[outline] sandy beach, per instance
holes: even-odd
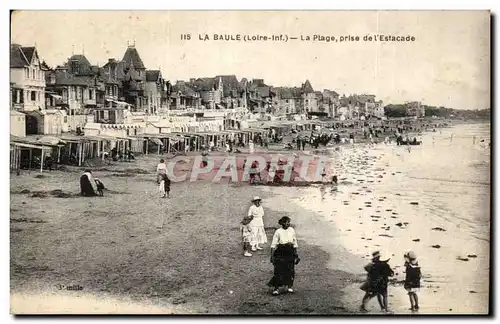
[[[347,312],[340,303],[340,288],[347,284],[350,276],[347,272],[330,270],[326,265],[328,254],[319,247],[302,241],[301,252],[308,261],[299,267],[305,284],[300,285],[301,293],[277,298],[270,297],[266,284],[272,275],[272,266],[269,260],[269,247],[250,258],[243,258],[238,223],[249,208],[251,196],[262,195],[265,201],[270,196],[262,192],[261,187],[244,184],[214,184],[208,181],[173,183],[171,199],[159,199],[154,173],[158,156],[149,156],[132,163],[121,163],[94,172],[110,190],[101,198],[83,198],[77,196],[79,172],[47,172],[40,178],[36,172],[13,177],[11,188],[11,313],[82,312],[81,301],[89,305],[89,313],[133,313],[142,312],[160,314],[180,313],[213,314],[284,314],[289,313],[322,314]],[[48,301],[60,298],[61,291],[67,296],[66,286],[82,286],[80,291],[70,291],[75,303],[67,302],[59,308]],[[283,214],[268,210],[265,220],[269,241],[277,225],[277,221]],[[96,308],[98,300],[116,301],[108,308],[109,302]],[[322,297],[331,293],[338,297],[326,300]],[[52,190],[61,190],[54,193],[65,198],[53,197]],[[45,194],[44,198],[31,198]]]
[[[410,249],[416,252],[422,267],[423,277],[420,302],[422,314],[486,313],[488,309],[489,280],[489,149],[476,146],[467,150],[459,150],[464,156],[445,154],[465,145],[472,146],[472,134],[484,129],[460,130],[449,128],[440,133],[429,133],[424,136],[424,144],[407,152],[404,148],[379,144],[371,148],[364,144],[332,150],[328,175],[337,174],[340,180],[338,191],[332,191],[329,185],[302,187],[251,186],[246,183],[200,181],[172,183],[171,199],[159,199],[155,181],[156,155],[141,157],[135,162],[96,168],[92,172],[106,184],[105,197],[87,198],[79,197],[78,179],[82,170],[71,172],[33,172],[11,177],[11,313],[84,311],[80,305],[89,305],[88,312],[100,313],[295,314],[334,314],[357,313],[363,292],[358,288],[364,278],[363,267],[373,250],[382,249],[392,254],[390,263],[397,274],[389,289],[389,307],[394,313],[408,314],[409,300],[400,282],[403,278],[403,253]],[[299,237],[299,251],[302,261],[297,267],[296,294],[271,297],[266,284],[272,275],[272,266],[269,260],[269,247],[250,258],[243,258],[238,229],[240,220],[250,205],[250,197],[261,195],[266,214],[264,219],[269,242],[281,216],[289,215]],[[51,301],[69,295],[62,309],[56,309]],[[368,305],[371,312],[379,313],[375,300]],[[456,133],[452,144],[448,140],[450,131]],[[224,155],[210,157],[220,164]],[[83,289],[75,291],[66,289],[76,285]],[[454,162],[455,170],[449,170],[450,161]],[[433,165],[422,169],[422,162]],[[472,175],[464,170],[476,170]],[[98,303],[104,299],[108,304]]]

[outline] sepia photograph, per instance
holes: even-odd
[[[92,10],[10,10],[9,102],[10,106],[10,232],[9,243],[10,315],[305,315],[350,316],[488,315],[492,314],[491,107],[491,47],[492,13],[488,10],[435,11],[385,10],[237,10]]]

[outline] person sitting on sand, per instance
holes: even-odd
[[[387,297],[388,293],[387,291],[389,278],[395,274],[388,264],[389,259],[381,255],[380,251],[377,251],[372,254],[372,262],[364,267],[367,272],[368,276],[367,284],[362,286],[362,288],[365,292],[360,309],[362,311],[366,311],[366,303],[372,298],[376,296],[382,311],[388,311]]]
[[[274,266],[274,275],[267,285],[273,288],[272,295],[279,295],[280,291],[279,290],[280,287],[286,287],[286,292],[293,293],[294,291],[293,287],[295,275],[295,265],[299,263],[300,260],[297,251],[298,245],[295,230],[290,225],[291,219],[284,215],[278,222],[281,227],[275,231],[271,246],[271,262]]]
[[[406,272],[404,287],[408,292],[409,297],[411,306],[410,311],[418,311],[419,309],[418,298],[417,293],[420,287],[421,273],[420,267],[418,263],[416,255],[413,251],[409,251],[404,255]]]
[[[98,195],[102,197],[104,192],[105,187],[101,180],[97,178],[94,179],[97,189],[97,191]]]
[[[245,216],[243,220],[241,222],[240,230],[242,238],[243,248],[243,255],[246,257],[251,257],[252,253],[250,252],[251,246],[252,234],[252,230],[250,224],[253,218],[254,217]]]
[[[85,171],[80,178],[81,195],[84,196],[96,196],[95,190],[94,185],[95,187],[95,183],[92,177],[92,173],[89,169],[85,170]]]
[[[332,184],[336,186],[338,185],[338,179],[337,175],[334,175],[332,178]]]

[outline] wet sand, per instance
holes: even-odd
[[[358,311],[363,293],[358,287],[365,277],[362,266],[369,262],[372,252],[378,249],[388,252],[391,257],[390,263],[396,274],[389,288],[389,304],[394,313],[409,314],[409,300],[401,283],[404,279],[403,254],[410,249],[416,252],[423,272],[422,288],[420,294],[420,314],[486,314],[488,310],[489,286],[489,182],[488,163],[483,164],[490,158],[484,147],[471,147],[472,137],[462,136],[462,142],[449,143],[446,132],[437,140],[435,147],[429,146],[413,147],[411,154],[402,147],[393,147],[380,144],[372,149],[359,146],[355,149],[334,154],[334,172],[340,175],[341,182],[336,192],[330,192],[331,186],[317,186],[313,188],[300,188],[298,192],[284,188],[273,189],[275,196],[292,197],[292,204],[283,204],[278,206],[294,213],[294,205],[310,210],[309,216],[320,222],[326,221],[332,224],[325,232],[325,237],[316,239],[331,254],[330,268],[352,272],[357,282],[344,288],[344,306],[351,311]],[[484,166],[469,178],[466,172],[470,169],[468,164]],[[340,247],[352,254],[348,261],[337,253]],[[373,300],[369,305],[370,312],[380,312],[377,302]],[[465,156],[453,152],[458,148],[469,153]],[[422,168],[419,163],[433,163],[432,168]],[[432,133],[424,137],[429,144]],[[457,173],[449,172],[451,165]],[[449,151],[449,157],[443,157]]]

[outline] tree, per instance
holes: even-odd
[[[384,107],[384,115],[389,118],[406,117],[407,115],[407,111],[406,106],[401,104],[393,105],[392,104]]]

